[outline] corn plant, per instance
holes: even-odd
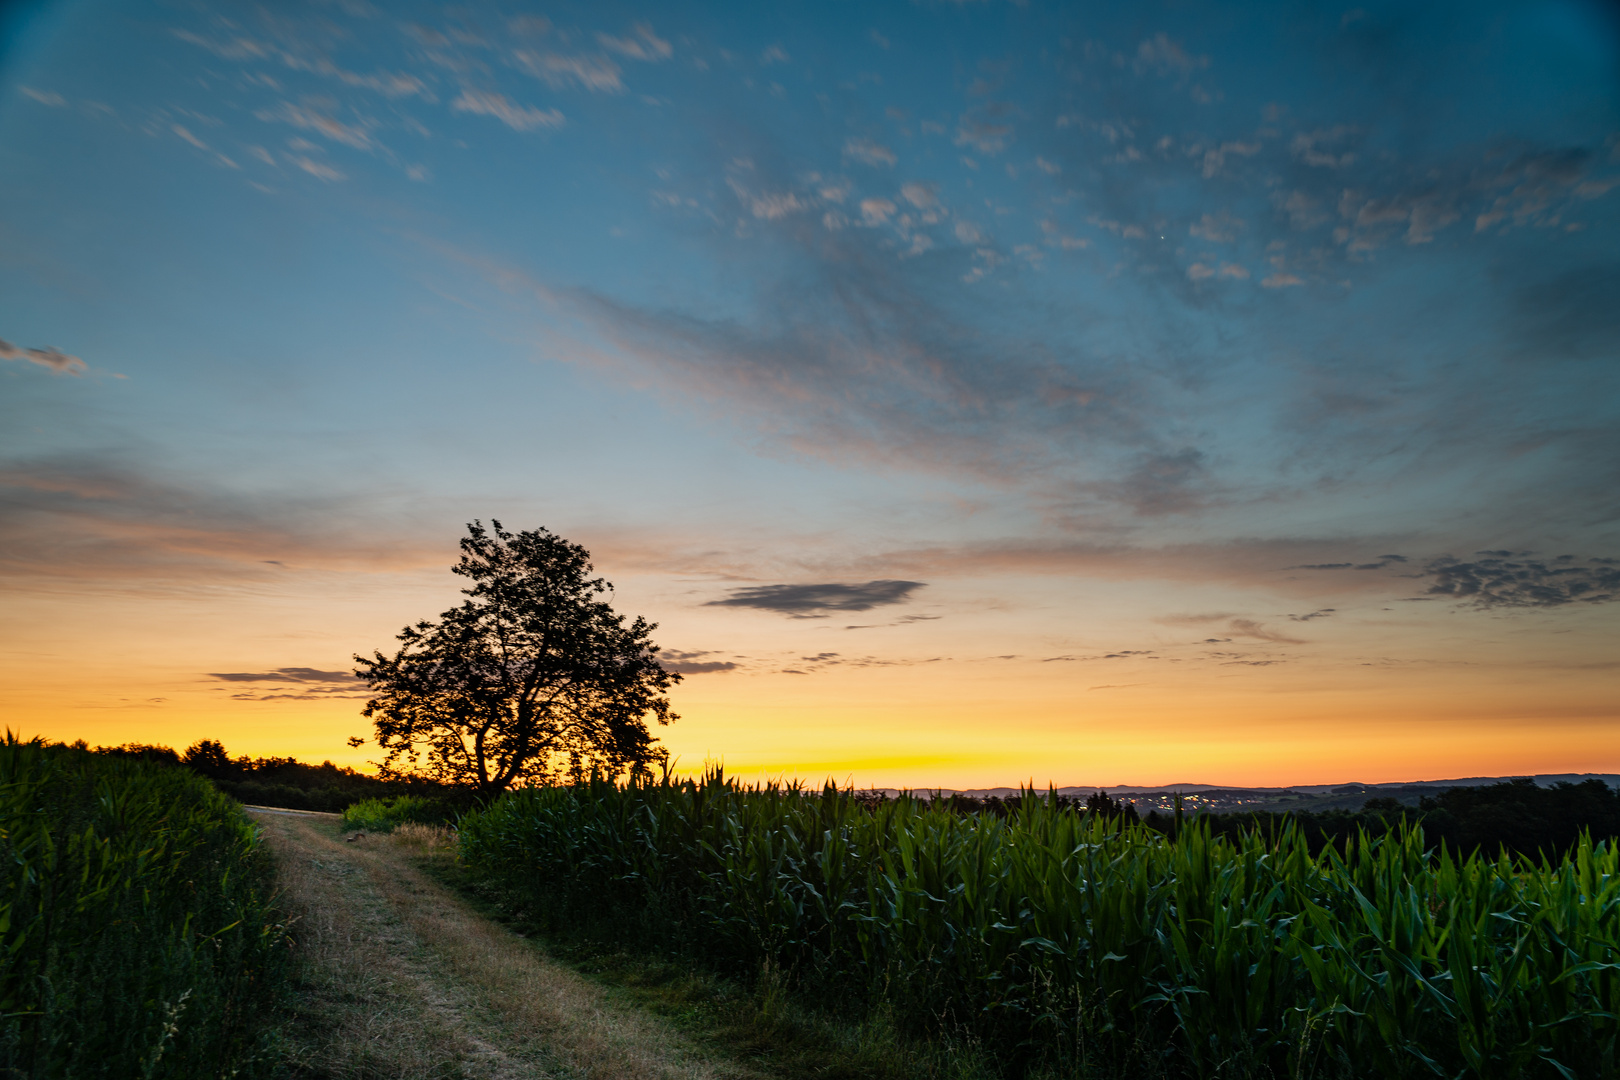
[[[266,1015],[280,991],[284,957],[283,936],[269,909],[269,870],[255,830],[236,806],[206,781],[185,770],[19,740],[9,733],[0,749],[0,1073],[4,1077],[165,1078],[248,1076],[268,1071]]]
[[[1569,860],[1538,862],[1426,849],[1420,827],[1404,825],[1313,854],[1297,829],[1222,839],[1192,820],[1172,841],[1154,830],[1059,806],[1050,793],[1025,792],[1010,817],[962,815],[911,797],[872,804],[833,787],[739,786],[715,770],[693,780],[618,785],[602,782],[516,791],[461,821],[461,854],[468,868],[513,907],[555,928],[603,922],[688,948],[737,971],[785,970],[801,985],[886,1008],[918,1025],[944,1025],[1001,1047],[1011,1067],[1068,1070],[1130,1051],[1167,1076],[1616,1078],[1620,1004],[1620,862],[1613,844],[1583,840]]]

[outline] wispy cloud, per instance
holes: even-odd
[[[213,488],[135,467],[131,450],[121,449],[0,463],[0,574],[16,588],[21,582],[66,579],[120,581],[130,587],[187,588],[200,582],[273,580],[291,569],[340,569],[365,573],[440,566],[446,561],[442,544],[428,541],[426,532],[397,529],[382,537],[366,529],[363,497],[262,492],[251,496],[227,488]]]
[[[539,128],[553,129],[563,127],[566,122],[564,115],[555,108],[544,110],[534,107],[527,107],[516,104],[500,94],[470,89],[466,89],[450,104],[453,111],[470,113],[495,117],[516,131],[527,131]]]
[[[275,107],[256,111],[254,115],[262,121],[286,123],[296,128],[314,131],[328,139],[359,150],[372,151],[379,145],[362,125],[344,123],[330,115],[329,111],[316,105],[297,105],[283,100]]]
[[[633,36],[619,37],[598,33],[597,40],[604,48],[628,58],[646,62],[653,62],[668,59],[673,55],[673,47],[669,41],[658,37],[648,23],[638,23],[633,29]]]
[[[1226,632],[1238,637],[1243,637],[1278,644],[1305,644],[1302,640],[1268,628],[1258,621],[1250,619],[1233,619],[1227,624]]]
[[[1004,103],[991,103],[964,113],[959,117],[955,140],[956,146],[970,146],[979,153],[993,155],[1001,153],[1012,139],[1014,130],[1010,120],[1013,109]]]
[[[39,89],[27,86],[19,86],[18,88],[23,95],[40,104],[57,108],[66,107],[67,101],[62,95],[56,92]]]
[[[872,166],[883,165],[892,167],[897,163],[898,157],[891,148],[869,139],[859,138],[851,138],[846,141],[843,150],[844,157]]]
[[[1150,38],[1141,41],[1137,47],[1133,62],[1137,72],[1150,72],[1162,75],[1176,75],[1184,78],[1209,66],[1211,61],[1207,55],[1194,55],[1187,52],[1183,44],[1170,38],[1167,34],[1161,31]]]
[[[622,70],[607,56],[566,55],[557,53],[517,50],[512,54],[514,63],[522,70],[556,88],[577,87],[600,93],[623,93],[625,89],[622,78]]]
[[[299,169],[326,182],[339,182],[347,179],[347,174],[334,167],[304,155],[287,155],[288,160]]]
[[[80,358],[63,352],[53,347],[33,348],[18,347],[0,338],[0,359],[25,361],[47,369],[56,374],[83,375],[88,369],[88,365]]]

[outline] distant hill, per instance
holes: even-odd
[[[1416,806],[1422,797],[1432,797],[1445,788],[1486,786],[1525,777],[1521,776],[1472,777],[1368,784],[1353,781],[1337,784],[1244,788],[1195,783],[1180,783],[1161,785],[1067,786],[1056,789],[1061,796],[1082,800],[1099,791],[1135,804],[1144,815],[1151,809],[1170,810],[1179,794],[1185,809],[1192,811],[1306,810],[1359,809],[1368,798],[1392,798],[1405,805]],[[922,798],[957,795],[975,799],[1017,797],[1017,786],[976,789],[931,789],[912,792]],[[1620,788],[1620,774],[1571,773],[1567,774],[1538,774],[1530,777],[1540,787],[1598,779],[1612,788]],[[892,796],[899,794],[898,789],[876,789]]]

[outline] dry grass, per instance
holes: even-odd
[[[343,839],[332,820],[256,814],[279,858],[282,885],[299,952],[300,1001],[288,1044],[294,1075],[348,1080],[567,1077],[589,1080],[738,1080],[759,1074],[705,1055],[665,1020],[613,1002],[583,976],[546,958],[539,948],[479,915],[413,864],[420,858],[451,858],[453,833],[442,827],[406,825],[390,835]]]
[[[406,822],[396,827],[387,837],[393,844],[419,857],[452,857],[455,851],[456,831],[448,826]]]

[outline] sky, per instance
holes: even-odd
[[[353,660],[457,602],[456,543],[471,520],[550,530],[589,549],[619,612],[656,621],[681,720],[658,732],[684,771],[717,761],[738,776],[912,787],[1193,782],[1276,785],[1620,769],[1620,13],[1594,2],[1321,5],[1137,3],[426,3],[64,0],[0,6],[0,699],[12,730],[100,744],[221,739],[231,751],[368,766]]]

